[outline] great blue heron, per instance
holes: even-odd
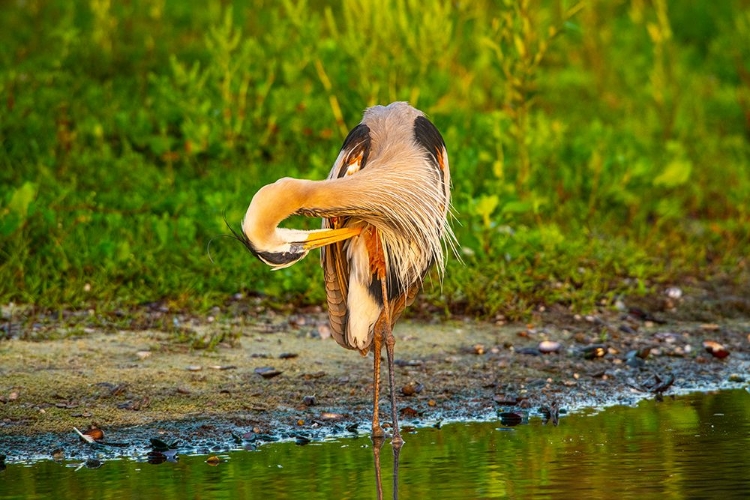
[[[393,427],[392,444],[396,447],[403,443],[398,426],[394,372],[394,340],[392,328],[405,307],[413,302],[429,268],[435,263],[442,276],[446,246],[454,247],[455,239],[448,222],[450,207],[450,176],[447,152],[441,134],[422,112],[403,102],[366,109],[361,123],[349,133],[327,179],[318,181],[283,178],[260,189],[252,199],[242,224],[242,234],[235,234],[255,256],[274,269],[287,267],[302,259],[312,249],[321,248],[321,261],[324,272],[331,330],[335,339],[341,346],[360,351],[364,356],[373,347],[374,360],[372,436],[376,439],[385,437],[379,422],[380,358],[383,340],[387,351]],[[294,214],[323,218],[323,229],[308,231],[279,228],[279,223]]]

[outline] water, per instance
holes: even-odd
[[[746,389],[681,396],[660,402],[646,401],[635,407],[617,407],[577,412],[562,418],[558,427],[543,425],[541,419],[533,418],[526,424],[510,428],[494,422],[448,424],[439,429],[427,428],[405,435],[406,443],[401,452],[398,493],[401,498],[476,499],[497,498],[750,498],[750,394]],[[178,462],[155,465],[135,459],[107,460],[98,468],[77,467],[81,462],[41,461],[29,464],[10,463],[0,474],[0,499],[31,498],[119,498],[159,499],[214,498],[343,499],[376,497],[372,441],[366,437],[351,437],[299,446],[289,442],[266,445],[255,451],[235,451],[218,455],[222,462],[215,466],[206,463],[208,456],[179,456]],[[383,489],[386,499],[392,495],[393,460],[389,443],[382,448]]]

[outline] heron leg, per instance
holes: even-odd
[[[385,339],[389,373],[389,383],[393,429],[392,445],[396,454],[404,442],[400,434],[398,423],[398,410],[396,400],[394,364],[394,356],[395,338],[392,332],[392,325],[390,315],[390,309],[387,291],[386,279],[381,279],[381,283],[383,298],[384,312],[383,335]]]
[[[373,378],[373,408],[372,431],[372,436],[373,440],[376,438],[384,439],[385,434],[379,422],[379,406],[380,384],[380,370],[381,360],[382,340],[379,325],[383,320],[379,320],[375,327],[373,342],[374,369]]]
[[[400,447],[404,442],[400,434],[398,422],[398,411],[396,399],[394,367],[394,353],[395,339],[392,333],[391,328],[387,328],[386,347],[389,369],[389,381],[392,417],[393,423],[393,431],[392,446],[401,448]]]

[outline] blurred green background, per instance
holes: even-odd
[[[225,235],[224,215],[236,227],[257,188],[284,175],[318,179],[325,177],[347,133],[367,106],[405,99],[426,112],[442,132],[448,146],[454,182],[455,225],[463,262],[451,258],[444,283],[431,279],[421,300],[428,310],[523,318],[535,307],[555,303],[582,312],[622,294],[646,293],[687,277],[704,279],[724,273],[736,276],[746,269],[750,228],[750,2],[746,0],[535,0],[454,2],[434,0],[249,1],[105,0],[2,0],[0,12],[0,303],[31,304],[41,310],[92,308],[101,313],[161,300],[173,309],[203,312],[239,293],[265,296],[276,303],[322,304],[322,277],[315,255],[289,269],[273,273]],[[289,224],[315,228],[320,221],[295,218]]]

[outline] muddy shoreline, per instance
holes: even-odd
[[[372,357],[341,349],[327,334],[325,313],[316,310],[238,323],[229,320],[193,321],[193,335],[214,338],[219,331],[231,332],[211,350],[174,342],[174,334],[158,330],[110,331],[93,329],[61,340],[29,341],[12,338],[0,342],[0,452],[10,462],[57,457],[108,456],[142,456],[150,451],[152,438],[179,443],[179,449],[204,452],[253,447],[275,439],[314,440],[337,434],[368,433],[371,416]],[[704,289],[628,302],[583,317],[559,308],[537,311],[529,324],[456,320],[435,324],[414,320],[403,320],[396,328],[397,383],[402,427],[407,428],[441,424],[446,421],[497,418],[500,412],[543,418],[559,409],[561,414],[583,408],[617,404],[633,404],[643,398],[665,397],[690,391],[748,387],[750,383],[750,301],[741,294],[711,294]],[[104,431],[104,444],[85,444],[72,429],[84,430],[95,424]],[[381,419],[390,422],[386,393],[382,394]],[[721,350],[706,351],[705,341],[719,343],[729,355],[724,358]]]

